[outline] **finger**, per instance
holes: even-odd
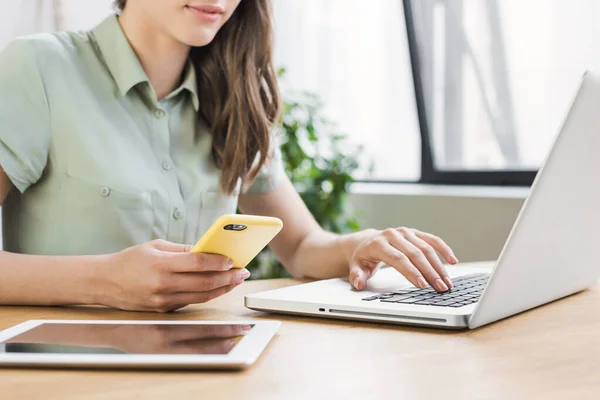
[[[420,238],[413,234],[409,234],[404,238],[413,244],[421,250],[431,265],[436,271],[442,279],[449,289],[453,287],[452,282],[446,270],[433,247]]]
[[[353,287],[357,290],[362,290],[366,284],[367,274],[360,265],[356,264],[352,264],[350,267],[349,280]]]
[[[162,260],[169,271],[177,273],[215,271],[225,271],[230,270],[233,266],[232,260],[224,256],[216,254],[205,253],[183,252],[179,253],[169,252],[164,252],[162,255]]]
[[[448,290],[447,286],[436,271],[431,265],[421,250],[407,240],[398,231],[394,234],[388,234],[387,237],[391,245],[399,250],[409,258],[413,265],[417,267],[429,284],[439,292],[443,292]]]
[[[162,293],[206,292],[222,287],[237,284],[242,282],[250,276],[250,272],[246,269],[233,269],[228,271],[216,272],[186,273],[179,273],[171,274],[165,281],[162,289]]]
[[[350,283],[358,290],[363,290],[366,285],[366,282],[376,273],[382,263],[378,263],[363,265],[355,263],[351,264],[350,268],[349,279]]]
[[[434,235],[416,230],[413,230],[415,235],[430,245],[438,252],[439,252],[446,261],[451,264],[456,264],[459,262],[451,248],[440,238]]]
[[[379,260],[399,271],[407,280],[417,287],[422,288],[428,287],[427,283],[420,271],[417,269],[406,255],[391,245],[388,240],[382,238],[379,240],[375,240],[367,247],[366,254],[369,259],[374,259]]]
[[[176,293],[164,295],[160,302],[158,300],[159,309],[164,308],[169,308],[169,305],[182,304],[192,304],[205,303],[229,292],[238,285],[229,285],[211,291],[205,292]],[[159,306],[165,304],[162,308]]]
[[[193,246],[175,243],[160,239],[157,239],[150,242],[150,245],[154,248],[161,251],[180,253],[185,252],[189,252]]]

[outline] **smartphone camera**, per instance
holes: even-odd
[[[242,231],[246,229],[247,227],[246,225],[238,224],[227,224],[229,225],[225,225],[223,229],[225,230]]]

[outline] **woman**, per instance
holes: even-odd
[[[249,271],[232,269],[229,260],[222,256],[190,253],[189,249],[219,215],[234,212],[238,204],[243,213],[276,216],[284,221],[284,228],[271,244],[272,250],[292,275],[319,279],[347,275],[354,288],[362,290],[381,262],[391,265],[418,287],[444,291],[453,286],[436,252],[451,264],[458,262],[449,247],[438,237],[412,229],[367,230],[341,236],[322,231],[283,172],[279,150],[273,145],[270,132],[280,116],[280,100],[272,61],[270,1],[266,0],[118,0],[119,16],[111,16],[89,32],[38,35],[15,40],[0,54],[0,200],[3,204],[5,251],[0,253],[0,304],[42,305],[97,304],[128,310],[168,311],[223,295],[248,278]]]

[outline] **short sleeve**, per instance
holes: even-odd
[[[38,181],[47,163],[50,141],[50,131],[49,110],[45,91],[38,66],[32,42],[28,39],[18,39],[11,42],[0,54],[0,165],[20,192],[24,192],[27,188]]]
[[[254,182],[253,182],[245,193],[248,194],[258,194],[273,192],[279,184],[283,181],[286,175],[282,158],[281,150],[278,144],[273,139],[269,157],[266,163],[261,168]]]

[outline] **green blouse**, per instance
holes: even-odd
[[[159,102],[115,15],[112,15],[91,31],[36,35],[13,40],[0,55],[0,164],[18,190],[11,191],[3,207],[4,250],[20,253],[58,255],[100,254],[120,251],[127,247],[157,238],[179,243],[194,244],[219,215],[236,212],[240,185],[232,197],[221,194],[219,187],[219,173],[210,156],[211,137],[206,125],[197,118],[199,103],[194,69],[188,64],[181,86]],[[263,169],[248,193],[271,192],[285,176],[279,150],[274,146],[271,163]]]

